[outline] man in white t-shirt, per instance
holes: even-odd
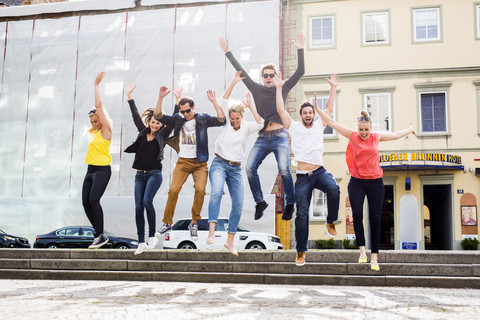
[[[281,73],[274,77],[274,82],[277,92],[276,99],[277,111],[280,116],[285,127],[290,135],[291,139],[292,150],[294,155],[294,163],[297,167],[297,179],[295,183],[295,193],[297,210],[295,222],[295,232],[297,256],[296,259],[296,265],[301,266],[305,264],[309,227],[309,209],[313,191],[316,188],[326,193],[327,197],[328,212],[326,224],[326,232],[332,238],[336,236],[334,221],[338,219],[339,199],[340,192],[338,186],[332,175],[326,171],[323,165],[323,154],[324,150],[323,137],[323,132],[326,125],[321,119],[314,120],[315,116],[314,106],[309,103],[303,103],[300,107],[300,111],[301,121],[294,121],[285,109],[282,97],[282,87],[285,82],[281,77]],[[325,112],[329,115],[332,113],[335,96],[335,88],[331,87],[330,94],[326,105]]]

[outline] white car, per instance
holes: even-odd
[[[208,230],[209,228],[208,219],[202,219],[198,220],[198,237],[197,241],[192,241],[190,237],[190,233],[188,229],[191,219],[181,219],[174,223],[171,231],[166,232],[163,244],[164,249],[220,249],[224,250],[224,244],[227,238],[228,222],[228,218],[219,218],[216,226],[215,235],[215,244],[207,245],[206,240],[208,236]],[[234,239],[234,247],[237,249],[266,249],[271,250],[284,249],[278,236],[257,232],[252,232],[244,229],[239,226]]]

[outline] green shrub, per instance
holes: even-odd
[[[343,246],[346,249],[358,249],[357,242],[356,244],[356,239],[352,239],[354,240],[352,242],[351,240],[346,238],[342,240]]]
[[[331,249],[335,248],[335,242],[333,239],[323,240],[320,239],[315,241],[315,245],[317,249]]]
[[[474,238],[466,238],[461,241],[461,245],[464,250],[476,250],[478,249],[479,241],[478,239]]]
[[[316,247],[318,249],[324,249],[325,245],[325,240],[322,240],[320,239],[315,241]]]

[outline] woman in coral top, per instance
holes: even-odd
[[[415,134],[411,124],[409,129],[388,133],[376,133],[372,132],[372,119],[366,111],[362,111],[360,116],[357,119],[357,131],[345,127],[337,123],[315,105],[315,109],[319,114],[324,122],[349,140],[346,155],[347,163],[351,176],[348,186],[348,192],[353,214],[354,229],[357,243],[360,249],[359,263],[367,263],[367,258],[365,247],[365,243],[363,221],[363,208],[365,196],[367,197],[369,209],[369,218],[371,238],[371,269],[375,271],[379,271],[378,258],[378,251],[380,239],[381,225],[381,215],[384,198],[383,172],[379,164],[379,156],[378,143],[381,141],[395,140],[406,136],[411,133]],[[326,79],[334,89],[337,85],[338,79],[337,75],[333,74],[330,79]]]
[[[89,247],[89,249],[96,249],[108,243],[109,239],[104,233],[104,218],[100,200],[107,186],[111,176],[111,167],[112,159],[109,152],[112,136],[112,132],[110,120],[104,110],[100,94],[99,85],[103,78],[106,72],[102,72],[97,75],[94,83],[95,95],[95,108],[89,112],[91,127],[88,131],[90,138],[85,162],[88,166],[82,189],[82,201],[85,212],[95,231],[93,243]]]

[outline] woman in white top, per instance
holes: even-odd
[[[237,104],[227,109],[228,105],[228,100],[233,89],[236,84],[243,79],[240,75],[242,71],[238,71],[224,93],[220,102],[220,107],[224,113],[228,112],[230,122],[224,125],[220,134],[215,143],[215,157],[209,170],[209,174],[211,185],[211,196],[209,204],[209,235],[207,239],[207,244],[213,244],[215,240],[215,228],[218,218],[223,191],[226,182],[227,184],[232,202],[232,207],[229,218],[227,242],[223,246],[233,254],[238,255],[233,245],[234,238],[242,212],[244,195],[244,186],[241,168],[241,162],[243,157],[246,153],[246,143],[248,135],[259,132],[263,127],[263,120],[251,104],[250,94],[247,94],[247,99],[241,104]],[[243,121],[246,107],[250,110],[255,118],[256,122]],[[208,91],[207,94],[209,99],[214,105],[218,104],[214,91]]]

